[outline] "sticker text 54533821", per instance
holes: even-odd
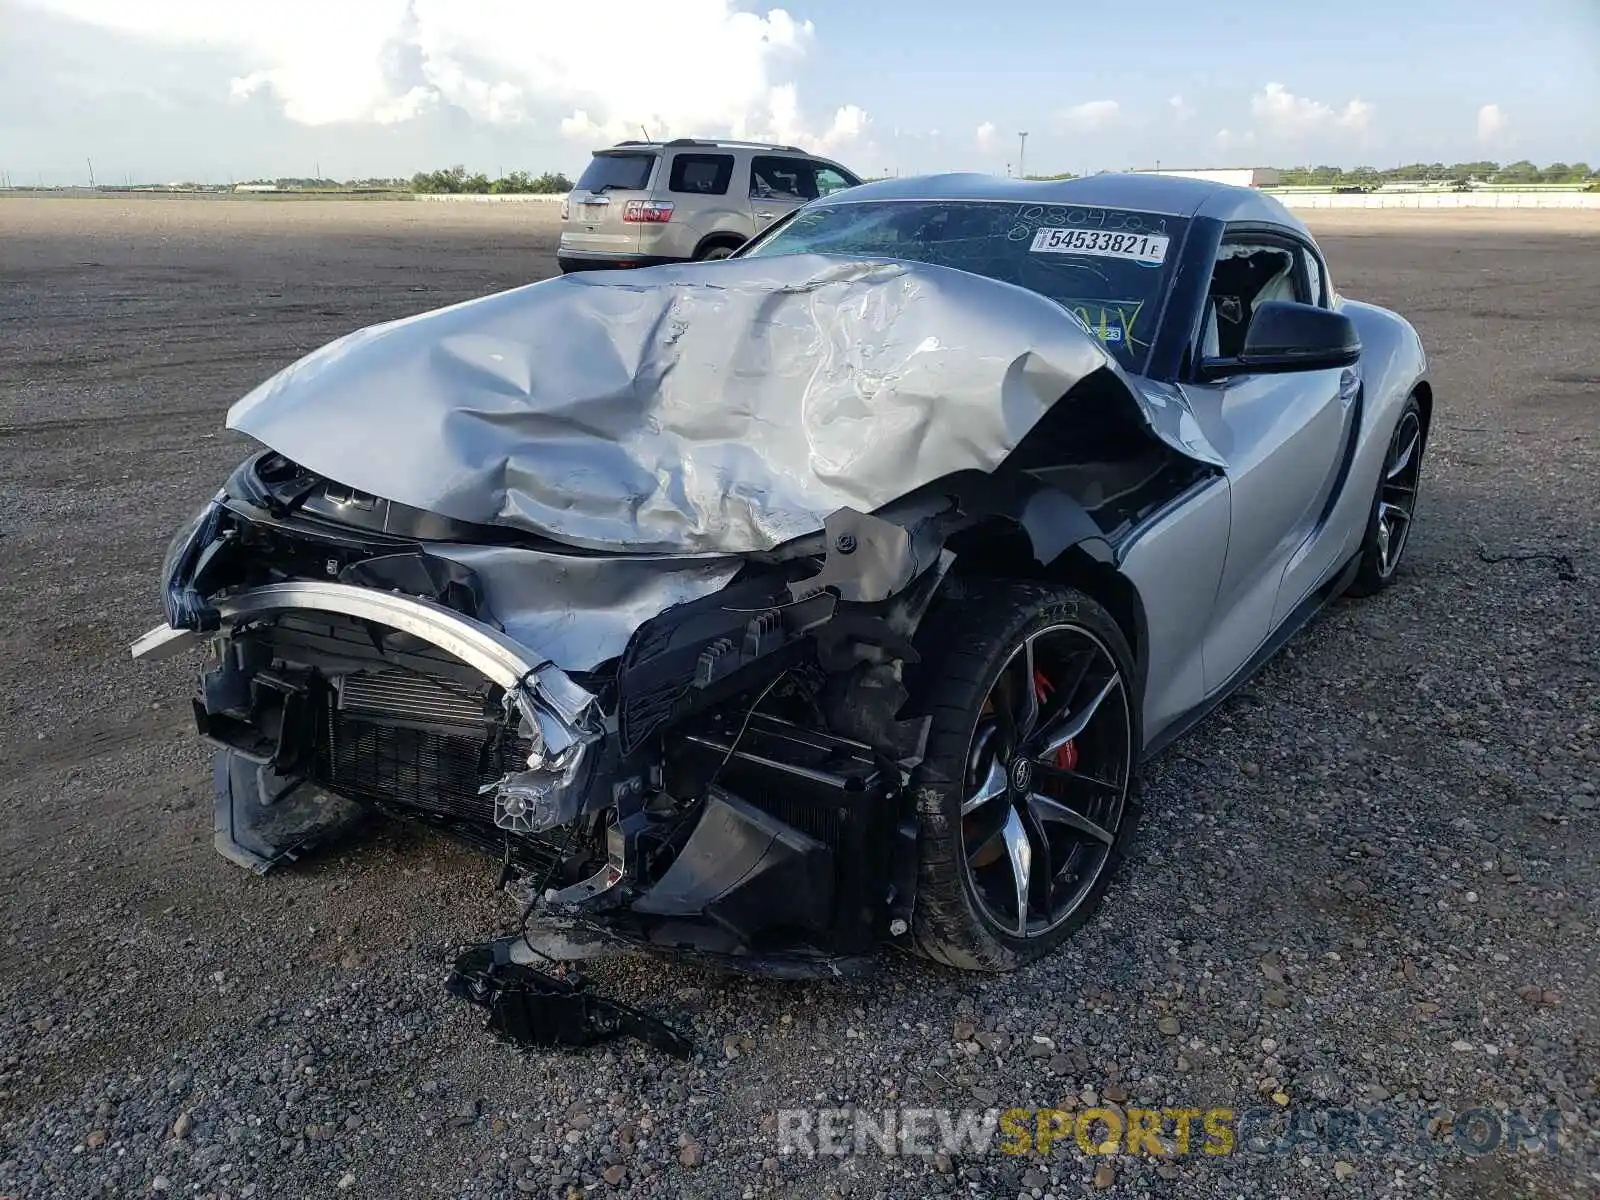
[[[1040,228],[1036,232],[1030,247],[1033,252],[1097,256],[1130,260],[1143,265],[1156,266],[1164,262],[1170,238],[1166,235],[1142,233],[1115,232],[1077,228]]]

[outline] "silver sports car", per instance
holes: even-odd
[[[1091,916],[1135,830],[1139,765],[1189,729],[1333,598],[1391,584],[1408,541],[1433,402],[1420,339],[1398,314],[1343,297],[1314,238],[1277,200],[1256,191],[1147,174],[1036,183],[954,175],[862,185],[805,205],[722,262],[568,275],[352,333],[290,366],[233,405],[227,424],[262,444],[172,542],[162,572],[167,621],[134,645],[140,658],[210,646],[193,709],[200,734],[216,744],[217,847],[260,871],[379,814],[426,822],[478,843],[502,861],[502,883],[526,901],[526,943],[577,955],[596,940],[776,973],[839,972],[894,942],[963,969],[1008,970],[1048,952]]]

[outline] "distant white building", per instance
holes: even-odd
[[[1281,174],[1276,168],[1248,168],[1148,169],[1137,172],[1202,180],[1236,186],[1260,188],[1279,186]]]
[[[266,183],[249,183],[236,185],[233,191],[246,193],[261,192],[275,192],[279,190],[276,184]]]

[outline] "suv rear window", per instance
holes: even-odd
[[[735,161],[731,155],[679,153],[673,158],[669,178],[669,189],[676,193],[719,195],[727,194]]]
[[[592,192],[600,192],[611,189],[626,190],[642,190],[646,188],[656,159],[655,154],[639,153],[596,153],[577,182],[576,189]]]

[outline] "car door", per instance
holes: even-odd
[[[742,241],[750,235],[748,209],[743,186],[734,187],[735,156],[726,150],[702,151],[680,150],[674,153],[666,172],[668,199],[675,205],[671,221],[648,228],[640,245],[644,252],[658,257],[684,259],[697,256],[707,239],[731,234]]]
[[[1339,434],[1340,451],[1333,475],[1328,479],[1318,501],[1316,520],[1288,563],[1275,607],[1274,625],[1280,625],[1291,617],[1295,609],[1343,565],[1351,549],[1345,545],[1347,529],[1328,527],[1328,519],[1347,488],[1360,427],[1364,394],[1360,365],[1342,371],[1340,397],[1343,423]],[[1340,303],[1327,282],[1326,268],[1315,248],[1302,244],[1301,250],[1313,303],[1322,308],[1337,308]]]
[[[1242,351],[1254,310],[1269,300],[1312,302],[1311,284],[1300,241],[1287,232],[1231,228],[1224,238],[1214,269],[1191,379],[1182,387],[1206,436],[1229,464],[1232,510],[1228,548],[1203,654],[1208,692],[1224,686],[1248,663],[1281,623],[1279,602],[1287,567],[1316,528],[1338,477],[1348,441],[1351,402],[1358,389],[1348,368],[1230,374],[1214,379],[1205,367],[1235,360]]]
[[[756,232],[760,233],[772,223],[818,196],[817,164],[801,156],[772,154],[753,156],[751,161],[750,186],[750,204]]]

